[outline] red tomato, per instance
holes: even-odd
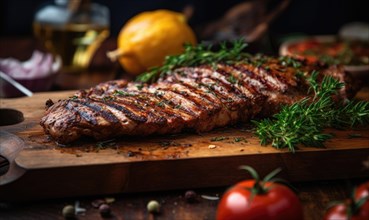
[[[367,197],[369,196],[369,181],[367,182],[366,182],[358,186],[355,191],[355,199],[358,200],[362,198]],[[368,200],[367,203],[369,203]]]
[[[326,214],[323,219],[324,220],[347,220],[349,219],[347,215],[347,208],[346,204],[342,203],[340,204],[334,205],[333,207],[329,208]]]
[[[247,180],[239,183],[229,189],[222,197],[218,206],[217,213],[217,220],[243,220],[247,219],[268,220],[270,219],[275,220],[303,220],[303,211],[299,200],[295,193],[287,187],[281,184],[269,182],[266,182],[264,186],[267,190],[265,193],[252,195],[251,189],[255,185],[255,180]]]
[[[356,188],[354,198],[348,200],[344,203],[340,203],[329,208],[324,217],[323,220],[348,220],[346,219],[355,220],[369,220],[369,182],[367,182],[362,184]],[[350,219],[348,215],[351,211],[352,215]],[[361,199],[363,202],[363,204],[358,204]]]

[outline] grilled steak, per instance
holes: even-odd
[[[196,67],[181,67],[162,77],[156,83],[144,84],[120,80],[103,83],[93,88],[76,93],[75,96],[48,105],[46,113],[40,122],[46,133],[52,136],[57,142],[65,144],[78,139],[82,136],[87,136],[100,140],[126,135],[144,135],[177,133],[184,130],[190,130],[198,132],[205,132],[214,128],[247,121],[253,118],[270,116],[278,111],[281,105],[293,103],[308,95],[308,85],[306,78],[314,69],[320,72],[320,78],[324,75],[331,75],[338,78],[342,81],[349,81],[341,67],[327,67],[317,64],[308,64],[304,62],[297,68],[289,66],[277,59],[270,58],[261,65],[253,63],[219,64],[215,66],[204,65]],[[351,88],[349,82],[340,95],[342,99],[346,97]]]

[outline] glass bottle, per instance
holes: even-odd
[[[63,62],[62,72],[73,73],[81,72],[87,68],[95,52],[101,44],[109,35],[110,21],[109,23],[110,16],[108,8],[102,5],[90,2],[90,0],[55,0],[52,4],[48,4],[37,11],[34,18],[33,27],[35,36],[43,42],[45,47],[56,56],[60,56]]]

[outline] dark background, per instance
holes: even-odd
[[[280,35],[292,33],[317,34],[336,34],[341,26],[346,23],[356,21],[369,22],[369,15],[368,11],[369,5],[369,1],[365,0],[292,0],[289,6],[272,24],[270,28],[270,33],[276,35]],[[180,11],[188,4],[192,4],[195,8],[193,16],[189,22],[194,27],[208,23],[219,18],[231,7],[238,3],[243,2],[239,0],[216,0],[212,1],[196,0],[189,1],[183,0],[141,0],[137,1],[117,0],[94,0],[94,2],[100,3],[105,5],[110,9],[111,15],[111,32],[112,36],[116,36],[121,28],[127,20],[139,12],[163,8]],[[44,5],[53,1],[47,0],[1,0],[0,3],[0,24],[1,36],[28,36],[32,35],[32,22],[34,13]],[[271,0],[271,5],[278,3],[278,0]]]

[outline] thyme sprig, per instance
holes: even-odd
[[[251,55],[243,51],[247,45],[243,40],[237,40],[232,42],[232,44],[229,48],[226,43],[221,43],[219,51],[214,51],[212,46],[207,46],[204,44],[200,44],[196,46],[193,46],[189,44],[184,45],[184,52],[179,55],[167,56],[162,66],[155,67],[137,77],[135,81],[146,82],[153,82],[162,76],[168,73],[176,68],[186,66],[195,66],[203,64],[209,64],[213,66],[220,62],[227,63],[234,63],[251,57]]]
[[[332,135],[323,133],[323,129],[330,127],[341,128],[353,127],[364,124],[369,124],[369,102],[361,101],[357,102],[348,100],[346,104],[333,102],[332,96],[338,92],[344,85],[344,84],[330,76],[325,76],[320,84],[317,81],[318,72],[313,72],[311,76],[308,80],[314,93],[313,98],[306,98],[291,105],[282,107],[280,112],[271,118],[260,121],[252,121],[257,125],[256,134],[260,139],[262,145],[272,144],[274,148],[288,148],[290,151],[295,152],[297,145],[302,144],[307,146],[320,147],[324,147],[324,142],[332,137]]]

